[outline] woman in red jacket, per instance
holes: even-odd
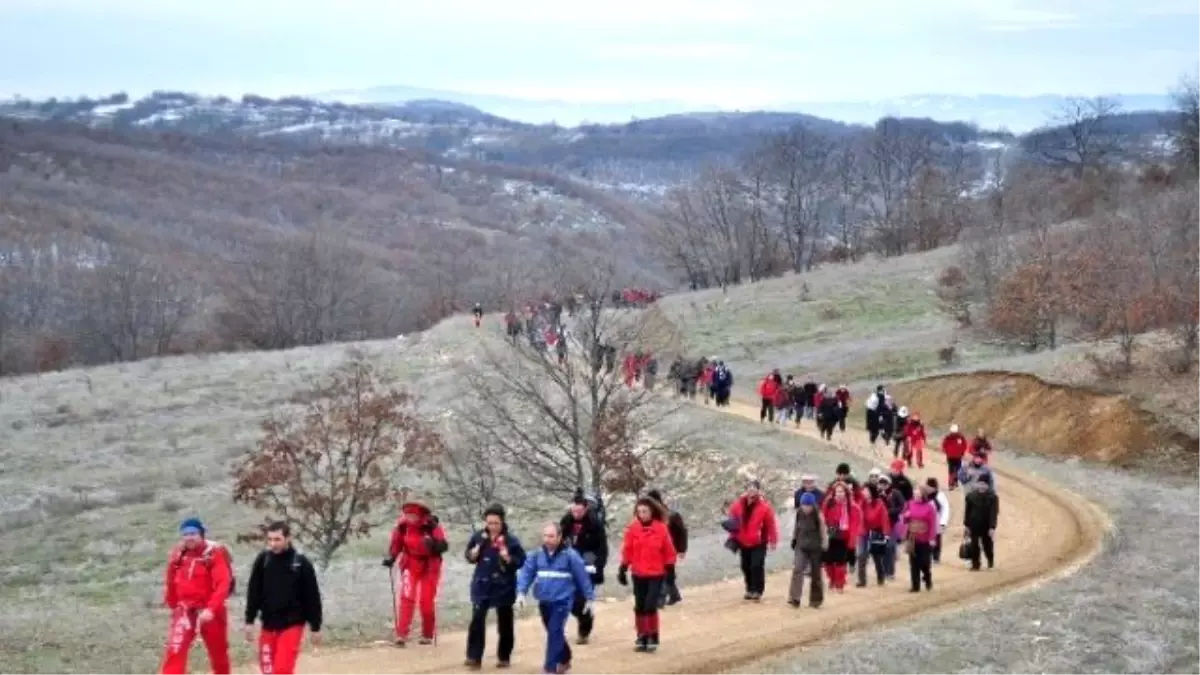
[[[927,439],[925,430],[919,412],[914,411],[910,416],[905,426],[904,433],[908,446],[908,453],[906,457],[907,465],[912,468],[914,455],[918,469],[923,467],[924,448]]]
[[[633,520],[627,527],[624,534],[618,578],[618,584],[627,585],[629,572],[633,577],[634,611],[637,634],[636,651],[655,652],[659,644],[658,600],[662,594],[663,585],[668,577],[673,575],[677,554],[666,523],[667,514],[662,504],[646,496],[637,501]]]
[[[777,394],[782,386],[782,379],[778,370],[774,370],[765,377],[760,383],[758,391],[761,399],[760,418],[760,423],[764,421],[774,422],[775,416],[775,398]]]
[[[872,561],[876,575],[877,585],[883,585],[885,578],[885,556],[888,548],[891,525],[887,505],[876,484],[868,483],[861,490],[862,498],[860,505],[862,512],[862,526],[860,541],[864,544],[859,548],[857,564],[857,587],[867,586],[867,557]]]
[[[443,557],[448,548],[445,531],[427,505],[413,500],[402,505],[400,517],[392,533],[388,554],[382,564],[390,570],[400,567],[400,594],[394,601],[397,606],[395,629],[395,645],[403,647],[407,642],[415,611],[419,608],[422,626],[421,644],[432,644],[436,636],[436,597],[440,580]]]
[[[837,482],[830,489],[823,510],[829,536],[829,544],[824,556],[826,574],[830,583],[830,588],[840,593],[844,590],[847,579],[847,567],[854,559],[859,533],[862,527],[862,511],[851,496],[850,489],[845,483]]]
[[[732,549],[739,553],[745,588],[744,600],[760,601],[765,591],[765,566],[768,549],[774,550],[778,543],[778,526],[776,514],[771,504],[763,496],[760,482],[752,479],[741,497],[733,502],[729,510],[726,528],[731,534]]]

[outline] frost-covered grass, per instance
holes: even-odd
[[[206,521],[214,538],[229,542],[262,518],[260,514],[231,503],[229,472],[232,461],[253,446],[259,435],[258,422],[271,410],[300,410],[291,398],[350,357],[351,347],[371,359],[385,379],[421,394],[421,408],[433,418],[463,396],[456,372],[476,359],[481,339],[496,340],[487,330],[477,332],[464,317],[405,339],[263,353],[178,357],[0,381],[0,573],[0,670],[7,672],[136,672],[156,669],[164,636],[166,612],[160,608],[162,567],[180,518],[196,513]],[[723,547],[716,513],[747,475],[764,475],[782,499],[798,474],[808,471],[827,473],[845,457],[830,448],[731,417],[688,407],[667,428],[703,430],[692,438],[698,449],[721,454],[722,479],[690,493],[677,505],[690,518],[695,540],[680,577],[689,585],[737,575],[736,561]],[[358,643],[387,637],[391,619],[387,573],[378,566],[387,532],[350,544],[322,577],[328,608],[329,638],[336,643]],[[441,609],[447,629],[465,620],[468,567],[457,555],[470,531],[464,522],[449,525],[454,550],[443,580]],[[234,544],[235,562],[242,580],[255,549]],[[538,522],[518,519],[513,526],[534,544]],[[615,536],[626,513],[614,510]],[[243,609],[239,597],[230,603],[233,618]],[[240,659],[248,656],[241,641],[234,641]],[[610,583],[607,592],[615,595],[620,587]]]
[[[1198,484],[1129,473],[1073,461],[1061,463],[1026,455],[1012,463],[1097,501],[1111,516],[1115,525],[1098,558],[1073,576],[962,611],[919,619],[898,627],[857,634],[835,642],[747,666],[743,672],[972,673],[1034,672],[1093,673],[1142,672],[1200,672],[1197,646],[1200,641],[1200,583],[1197,578],[1200,550]]]

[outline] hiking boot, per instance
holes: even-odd
[[[562,675],[569,672],[571,668],[571,664],[567,663],[561,663],[556,666],[555,673],[559,675]]]
[[[788,601],[788,605],[794,608],[799,608],[801,605],[801,601],[793,599],[789,599]]]
[[[885,580],[883,577],[879,577],[878,579],[877,577],[877,586],[882,586],[885,584]]]
[[[743,595],[743,599],[749,601],[754,599],[754,594],[749,592],[747,592]]]
[[[474,670],[479,670],[482,668],[482,664],[481,660],[469,659],[464,661],[464,666],[469,669]]]
[[[507,660],[497,660],[496,667],[500,669],[506,669],[511,667],[511,661]]]
[[[646,646],[646,650],[648,653],[652,653],[656,652],[659,646],[659,639],[658,634],[651,634],[648,639]]]
[[[856,588],[864,588],[868,585],[866,581],[864,580],[862,581],[858,581],[855,585]]]
[[[647,649],[648,641],[648,637],[644,635],[639,635],[635,643],[635,652],[645,652]]]
[[[760,593],[752,593],[751,596],[750,600],[754,602],[760,602],[762,598],[762,594]]]
[[[932,581],[927,581],[925,584],[925,590],[928,591],[932,591],[933,586]]]
[[[418,645],[431,645],[434,643],[434,639],[430,637],[421,637],[418,641]]]
[[[919,593],[920,591],[920,587],[918,586],[919,587],[914,587],[910,588],[909,592],[912,593]]]
[[[576,640],[576,645],[587,645],[590,640],[589,636],[585,635],[579,635]]]
[[[407,641],[407,639],[402,637],[397,637],[394,641],[394,646],[401,648],[405,648]]]
[[[810,602],[808,606],[812,609],[820,609],[823,603],[821,602]]]
[[[987,568],[989,569],[993,569],[994,567],[994,562],[990,561],[987,564]]]

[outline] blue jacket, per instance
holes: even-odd
[[[500,558],[498,549],[493,546],[485,531],[475,533],[467,544],[466,553],[468,562],[473,562],[475,566],[470,588],[471,603],[478,605],[485,603],[493,607],[511,606],[516,600],[517,573],[526,562],[526,554],[519,539],[509,533],[506,525],[503,533],[509,554],[509,562],[505,563]],[[481,546],[478,560],[471,560],[469,553],[477,544]]]
[[[996,490],[995,476],[987,465],[977,467],[971,464],[967,464],[960,469],[957,477],[959,482],[965,486],[976,481],[981,481],[986,483],[991,487],[992,491]]]
[[[517,595],[523,595],[534,585],[534,597],[541,603],[555,604],[572,602],[577,594],[584,596],[588,600],[594,600],[594,590],[583,559],[577,551],[563,544],[555,552],[549,552],[543,545],[533,556],[528,556],[518,575],[517,584]]]

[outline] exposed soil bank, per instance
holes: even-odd
[[[920,412],[927,425],[941,429],[954,422],[969,436],[982,427],[1000,447],[1011,446],[1053,457],[1078,457],[1126,468],[1182,470],[1194,475],[1197,471],[1198,441],[1193,438],[1160,422],[1125,396],[1047,382],[1029,374],[1004,371],[978,371],[965,374],[950,374],[895,384],[893,388],[898,399],[911,409]]]

